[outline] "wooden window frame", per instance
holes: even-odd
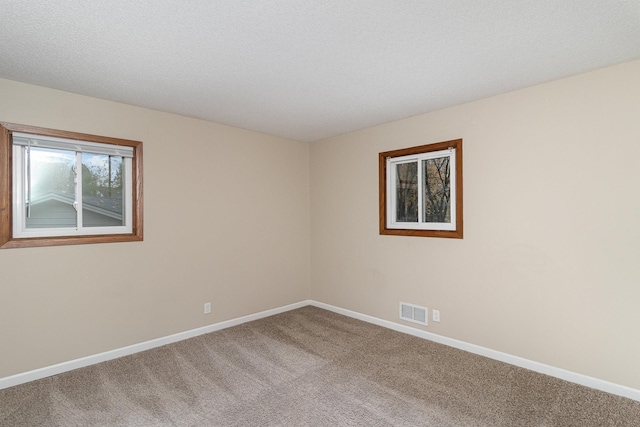
[[[427,237],[454,238],[463,239],[463,186],[462,139],[453,140],[413,147],[389,151],[379,153],[379,233],[382,235],[393,235]],[[388,192],[387,181],[387,159],[450,149],[455,148],[455,230],[430,230],[406,228],[389,228],[387,219],[387,196]]]
[[[0,249],[87,244],[139,241],[143,241],[143,201],[142,142],[117,138],[107,137],[4,122],[0,122]],[[13,132],[19,132],[45,136],[116,145],[128,146],[133,148],[132,170],[132,228],[131,233],[117,234],[88,235],[17,238],[13,236],[13,140],[12,136]]]

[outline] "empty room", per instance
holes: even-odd
[[[451,1],[225,1],[191,0],[91,1],[0,0],[0,426],[640,426],[640,2],[627,0]]]

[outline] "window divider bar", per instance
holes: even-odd
[[[27,179],[27,218],[31,218],[31,206],[32,186],[31,163],[31,139],[28,140],[27,153],[26,171]]]

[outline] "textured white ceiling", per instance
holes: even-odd
[[[220,0],[0,0],[0,77],[218,122],[303,141],[312,141],[328,137],[610,65],[640,58],[640,0]]]

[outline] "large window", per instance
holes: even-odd
[[[0,191],[1,224],[0,229],[0,248],[142,240],[142,142],[110,138],[13,124],[1,123],[0,148],[3,157],[0,166],[0,173],[3,182]]]
[[[462,139],[379,153],[380,199],[380,234],[388,234],[433,237],[463,238],[462,203]]]

